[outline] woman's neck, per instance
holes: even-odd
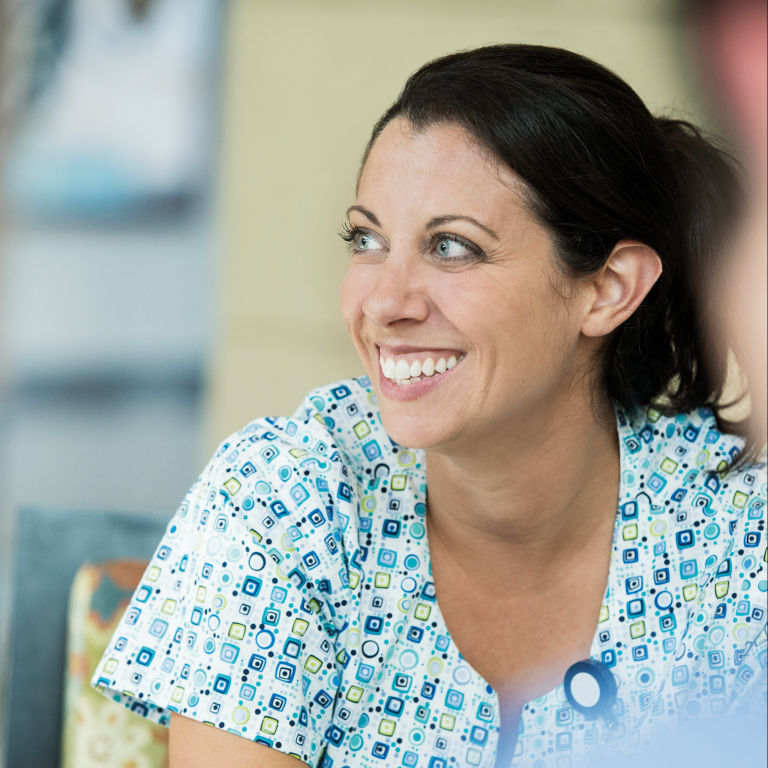
[[[571,403],[569,408],[546,409],[549,416],[543,419],[530,418],[485,437],[479,445],[465,446],[463,450],[427,453],[428,514],[430,549],[438,548],[471,578],[497,584],[540,585],[577,559],[588,555],[591,542],[606,540],[602,532],[612,526],[617,505],[619,478],[619,451],[615,419],[610,405],[603,417],[597,419],[589,403]]]

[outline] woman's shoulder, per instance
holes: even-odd
[[[226,491],[231,494],[247,479],[256,475],[275,475],[283,483],[297,471],[305,476],[328,468],[329,462],[351,469],[359,465],[367,453],[360,439],[376,432],[379,443],[386,436],[380,424],[379,410],[367,376],[333,383],[316,389],[307,394],[299,407],[291,417],[264,417],[253,420],[221,442],[207,467],[209,484],[215,477],[230,487]]]
[[[650,496],[655,504],[700,508],[710,517],[722,514],[763,520],[765,515],[766,497],[766,460],[739,461],[746,442],[743,437],[725,432],[720,428],[712,411],[707,408],[667,415],[652,407],[617,412],[624,468]]]
[[[292,417],[271,417],[255,419],[225,439],[220,445],[182,504],[182,517],[190,510],[190,521],[205,525],[209,516],[225,511],[246,525],[257,541],[289,533],[296,537],[295,527],[316,520],[315,528],[325,529],[338,509],[332,528],[342,535],[355,514],[359,487],[368,474],[375,475],[377,466],[386,461],[394,447],[383,429],[376,399],[367,376],[333,383],[310,391]],[[327,525],[318,524],[322,517]]]

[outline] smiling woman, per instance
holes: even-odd
[[[281,765],[290,754],[312,766],[575,766],[609,748],[611,761],[686,719],[724,715],[744,705],[764,706],[765,602],[764,550],[765,466],[735,465],[744,441],[721,430],[716,416],[724,365],[704,348],[690,285],[732,216],[736,179],[730,160],[687,123],[653,117],[627,84],[596,63],[558,49],[510,45],[458,53],[430,63],[416,73],[373,131],[343,233],[352,257],[340,294],[343,317],[368,375],[311,392],[292,418],[257,419],[224,442],[179,509],[92,682],[120,704],[171,726],[171,765]]]

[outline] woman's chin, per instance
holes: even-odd
[[[407,414],[391,413],[393,409],[381,408],[382,423],[387,434],[393,441],[402,446],[414,449],[429,450],[444,444],[448,438],[444,425],[438,419],[438,429],[435,428],[435,420],[428,417],[412,413]]]

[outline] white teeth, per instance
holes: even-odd
[[[464,359],[465,355],[461,354],[459,357],[452,355],[447,359],[441,357],[435,364],[434,358],[430,357],[423,361],[415,360],[410,364],[402,358],[396,362],[392,357],[386,358],[381,354],[380,358],[380,365],[384,376],[393,381],[399,386],[403,386],[420,381],[424,377],[431,377],[436,374],[441,374],[451,369]]]

